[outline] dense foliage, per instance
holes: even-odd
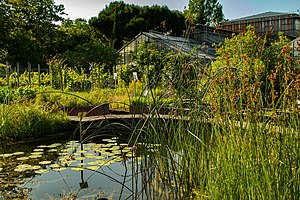
[[[0,62],[9,61],[9,65],[15,67],[17,62],[20,64],[21,71],[25,70],[30,62],[33,68],[37,68],[37,64],[41,64],[42,68],[47,68],[47,60],[53,58],[56,54],[65,59],[65,63],[70,67],[79,69],[83,68],[87,72],[93,63],[104,67],[104,72],[113,71],[113,67],[117,61],[116,49],[120,48],[124,42],[130,40],[141,31],[155,30],[175,35],[181,35],[185,27],[185,20],[182,12],[169,10],[168,7],[155,5],[150,7],[146,6],[142,7],[117,1],[111,3],[104,9],[100,11],[99,16],[93,18],[88,22],[84,19],[77,19],[73,21],[69,19],[64,19],[64,6],[55,4],[53,0],[32,1],[12,0],[5,0],[0,2],[0,27],[1,31],[0,42]]]
[[[217,1],[219,0],[190,0],[189,2],[188,9],[185,14],[187,18],[188,19],[192,20],[192,22],[196,24],[207,25],[216,25],[224,20],[224,15],[222,9],[222,5]]]
[[[237,35],[230,39],[225,40],[224,44],[220,45],[217,51],[218,55],[217,59],[213,66],[214,80],[211,94],[213,94],[212,101],[221,108],[225,108],[237,110],[246,109],[250,111],[256,111],[262,108],[271,108],[280,107],[284,101],[289,102],[291,106],[295,105],[296,100],[299,87],[299,70],[294,67],[294,63],[287,38],[279,34],[279,41],[268,41],[265,36],[257,36],[254,29],[249,26],[247,32]],[[228,108],[225,104],[229,106]]]
[[[124,43],[124,41],[128,41],[135,37],[139,32],[144,31],[154,30],[162,32],[168,32],[174,35],[181,35],[185,27],[185,20],[182,12],[176,11],[172,11],[167,8],[169,7],[155,5],[150,7],[146,6],[141,7],[136,5],[130,4],[126,4],[122,1],[114,1],[107,6],[99,13],[98,17],[92,18],[89,23],[96,29],[103,34],[114,48],[119,49]]]
[[[55,5],[54,0],[45,0],[41,1],[37,0],[4,0],[0,2],[0,26],[1,32],[0,41],[1,51],[7,52],[6,58],[11,62],[18,62],[22,65],[26,65],[28,61],[33,64],[42,63],[46,57],[55,54],[55,43],[54,38],[58,37],[58,31],[56,30],[54,22],[61,21],[64,9],[64,5]]]

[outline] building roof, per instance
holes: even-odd
[[[236,19],[228,21],[229,22],[241,21],[248,20],[263,18],[276,17],[282,16],[286,16],[290,15],[291,16],[295,16],[300,18],[300,15],[296,13],[279,12],[269,12],[271,11],[262,13],[249,16]]]
[[[151,31],[149,32],[142,32],[124,46],[117,52],[119,52],[141,35],[144,35],[156,42],[160,42],[161,43],[167,47],[174,50],[178,52],[191,53],[192,51],[194,55],[200,57],[215,59],[215,52],[214,48],[201,44],[198,42],[189,38],[178,37],[166,35],[157,32]]]

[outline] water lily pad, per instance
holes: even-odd
[[[98,160],[103,159],[105,159],[105,156],[95,156],[94,159]]]
[[[30,155],[29,158],[36,159],[37,158],[41,158],[43,156],[41,155]]]
[[[96,160],[98,161],[94,161],[99,165],[101,166],[106,163],[107,163],[107,160]],[[92,165],[93,165],[95,164],[90,164]],[[91,163],[87,163],[89,164]]]
[[[92,161],[94,162],[89,162],[86,164],[91,165],[95,165],[100,164],[96,161]]]
[[[132,152],[128,152],[127,154],[126,152],[126,157],[135,157],[134,153]]]
[[[71,168],[71,170],[76,171],[83,171],[84,169],[85,168],[77,167],[73,167],[75,168]]]
[[[63,152],[58,154],[61,156],[67,156],[69,154],[67,152]]]
[[[32,152],[31,155],[39,155],[43,154],[43,152]]]
[[[87,163],[78,163],[77,166],[83,166],[87,165]]]
[[[86,153],[88,151],[84,150],[81,150],[77,151],[77,153]]]
[[[32,151],[37,152],[43,152],[45,150],[43,149],[35,149]]]
[[[111,139],[109,140],[107,140],[107,142],[112,143],[116,143],[118,141]]]
[[[111,152],[114,153],[112,154],[119,155],[123,153],[119,150],[115,150]]]
[[[53,168],[59,168],[61,166],[58,164],[51,164],[50,167]]]
[[[13,155],[23,155],[25,153],[23,152],[17,152],[13,153]]]
[[[107,163],[104,163],[100,166],[108,166],[112,163],[109,162],[105,162]]]
[[[51,163],[51,161],[42,161],[40,162],[39,163],[39,164],[44,165],[52,164]]]
[[[49,150],[47,151],[49,152],[57,152],[57,149],[51,149]]]
[[[4,156],[1,156],[5,158],[10,157],[14,155],[11,153],[7,153],[9,154],[1,154]]]
[[[120,146],[127,146],[129,145],[125,143],[121,143]]]
[[[43,149],[47,147],[47,145],[41,145],[37,146],[37,148]]]
[[[51,170],[58,171],[62,171],[68,169],[65,167],[61,167],[59,168],[54,168]]]
[[[86,158],[95,158],[95,155],[90,153],[88,153],[84,155]]]
[[[94,171],[95,171],[99,169],[101,167],[97,166],[89,166],[86,168]]]
[[[120,157],[119,157],[115,158],[115,160],[116,162],[120,162],[124,160]]]
[[[95,143],[87,143],[87,145],[93,147],[98,145]]]
[[[16,159],[20,161],[28,160],[30,158],[28,157],[20,157]]]
[[[52,144],[46,147],[49,148],[56,148],[62,145],[61,143],[56,143]]]
[[[36,170],[35,173],[40,174],[44,174],[49,172],[49,170],[45,169],[39,169],[41,170]]]
[[[36,170],[41,169],[41,166],[37,165],[31,167],[32,170]]]
[[[111,150],[119,150],[120,148],[120,146],[113,146],[112,145]]]
[[[21,172],[22,172],[32,169],[32,166],[28,164],[24,164],[16,166],[16,169],[15,167],[14,171]]]
[[[87,158],[83,157],[76,157],[75,160],[85,160]]]

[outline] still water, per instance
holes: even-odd
[[[140,165],[144,162],[138,154],[137,147],[131,147],[126,144],[119,143],[118,138],[114,137],[101,140],[101,143],[89,143],[83,144],[76,141],[71,141],[63,143],[45,144],[40,144],[33,147],[28,151],[24,151],[15,147],[14,152],[10,149],[0,149],[0,199],[17,198],[22,199],[26,198],[31,199],[104,199],[143,199],[142,185],[141,184],[143,178]]]

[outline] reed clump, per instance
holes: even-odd
[[[279,41],[270,42],[267,37],[255,35],[254,30],[250,28],[246,32],[227,40],[217,51],[219,55],[211,68],[206,65],[206,78],[199,80],[193,80],[192,87],[176,88],[182,90],[175,92],[178,100],[176,116],[186,116],[189,120],[175,120],[174,115],[170,114],[170,120],[166,121],[158,118],[152,118],[138,125],[133,132],[133,141],[160,144],[158,150],[147,157],[147,161],[153,165],[152,179],[159,187],[152,195],[174,199],[299,199],[300,189],[300,175],[299,166],[300,162],[299,139],[299,109],[297,103],[300,77],[298,69],[294,67],[294,62],[287,39],[280,34]],[[154,115],[158,112],[159,105],[153,107],[150,113]],[[191,100],[188,106],[181,103],[186,98]],[[200,68],[193,63],[189,63],[189,67]]]

